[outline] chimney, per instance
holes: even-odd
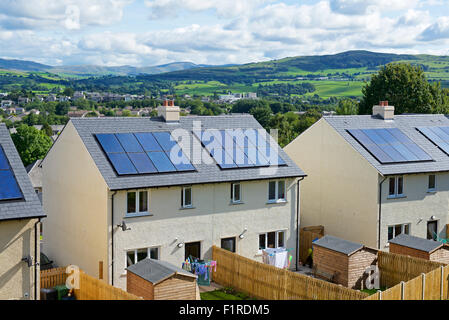
[[[180,113],[180,109],[179,107],[174,105],[174,100],[164,100],[163,105],[158,107],[158,116],[163,118],[166,122],[179,122]]]
[[[372,113],[373,116],[379,115],[382,119],[387,120],[393,120],[394,118],[394,106],[390,106],[388,105],[388,101],[380,101],[378,105],[373,106]]]

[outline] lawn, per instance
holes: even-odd
[[[248,295],[243,293],[237,292],[231,288],[224,288],[222,289],[208,292],[200,293],[201,299],[202,300],[255,300],[255,298],[253,298]]]
[[[377,293],[379,289],[363,289],[359,291],[362,291],[360,292],[368,293],[370,295]],[[387,287],[382,287],[381,286],[380,291],[384,291],[387,290]]]

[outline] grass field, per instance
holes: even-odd
[[[200,294],[201,298],[201,300],[254,300],[256,299],[250,297],[246,294],[237,292],[232,289],[228,288],[223,288],[223,289],[207,292],[202,293]]]

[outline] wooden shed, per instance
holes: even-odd
[[[361,244],[352,242],[332,236],[327,235],[313,243],[313,258],[314,272],[319,276],[324,274],[328,277],[332,275],[332,282],[342,285],[349,288],[358,289],[362,289],[362,282],[366,279],[367,275],[365,272],[369,266],[377,264],[377,249],[368,248]]]
[[[420,258],[427,260],[449,264],[449,245],[436,241],[417,237],[405,234],[401,234],[389,241],[389,252],[394,253]]]
[[[148,300],[195,300],[199,299],[199,293],[196,280],[197,276],[174,265],[166,262],[149,258],[147,258],[127,268],[127,290],[128,292]]]

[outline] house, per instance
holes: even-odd
[[[46,98],[45,97],[46,102],[56,102],[57,100],[57,96],[54,94],[48,94]]]
[[[163,260],[180,267],[189,255],[203,259],[211,259],[212,245],[234,247],[236,252],[251,259],[262,260],[262,249],[269,247],[285,247],[290,248],[295,262],[296,258],[299,209],[297,204],[300,181],[305,175],[282,150],[251,115],[206,116],[202,117],[179,116],[179,107],[165,101],[158,109],[158,117],[131,117],[71,118],[43,162],[43,204],[48,216],[44,222],[45,250],[58,265],[76,264],[89,274],[97,274],[101,260],[105,266],[104,279],[115,286],[126,288],[126,268],[147,257]],[[234,135],[240,136],[241,128],[247,129],[246,150],[240,148],[243,139],[239,138],[235,156],[223,152],[232,150],[233,138],[222,147],[220,137]],[[182,137],[184,142],[175,142],[177,138]],[[267,151],[261,148],[269,142]]]
[[[75,91],[73,95],[73,100],[81,99],[85,99],[86,97],[84,93],[85,92],[79,91]]]
[[[349,241],[329,235],[326,235],[313,243],[313,265],[318,274],[323,271],[334,276],[333,281],[346,287],[356,289],[361,289],[367,276],[364,271],[377,264],[377,250],[366,247],[362,244]]]
[[[174,265],[163,261],[149,258],[145,258],[137,263],[132,265],[127,268],[127,291],[137,296],[142,297],[146,300],[200,300],[199,293],[199,289],[196,281],[197,276]]]
[[[331,116],[322,118],[285,147],[286,152],[309,176],[302,185],[301,222],[302,226],[317,225],[324,225],[328,233],[354,242],[359,242],[371,247],[387,251],[388,241],[402,233],[424,238],[446,238],[446,226],[449,222],[449,156],[444,141],[449,140],[446,130],[449,126],[449,120],[445,115],[431,114],[417,114],[395,115],[393,106],[389,106],[387,101],[378,106],[374,106],[372,115]]]
[[[423,259],[433,261],[449,264],[449,245],[442,243],[444,242],[435,241],[417,237],[412,236],[405,234],[401,234],[388,242],[390,243],[389,250],[390,252],[399,254],[406,255]]]
[[[2,109],[6,109],[11,108],[14,104],[15,103],[11,100],[2,100],[1,103],[1,107]]]
[[[19,97],[18,100],[18,104],[22,105],[24,104],[28,104],[31,100],[27,97]]]
[[[38,197],[42,204],[42,169],[40,166],[42,160],[38,159],[31,164],[26,167],[26,170],[30,179],[32,185]]]
[[[40,247],[39,243],[40,225],[40,219],[45,216],[38,198],[32,186],[5,124],[0,123],[0,300],[11,299],[39,299],[40,290],[39,285],[39,275]]]

